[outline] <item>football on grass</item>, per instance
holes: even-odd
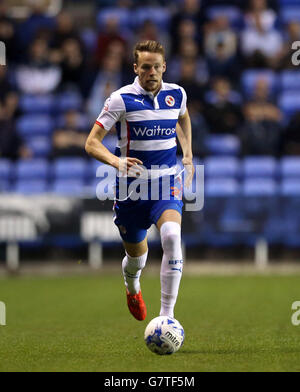
[[[178,351],[181,347],[184,341],[185,333],[184,335],[184,330],[180,323],[175,319],[170,317],[164,316],[160,316],[151,320],[147,326],[145,330],[144,337],[145,342],[148,348],[153,352],[160,355],[165,355],[172,354]]]

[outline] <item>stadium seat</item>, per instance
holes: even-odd
[[[282,90],[295,90],[298,92],[300,88],[300,74],[299,70],[288,70],[281,72],[280,79],[280,85]]]
[[[54,181],[49,190],[57,194],[61,195],[77,197],[82,195],[84,193],[85,187],[83,180],[77,179],[59,179]]]
[[[47,160],[43,159],[32,159],[30,160],[20,160],[16,163],[15,170],[15,176],[18,181],[35,180],[44,180],[48,178],[49,172],[49,164]]]
[[[280,16],[281,21],[285,24],[286,24],[292,21],[300,21],[300,6],[299,1],[297,5],[296,4],[294,5],[281,7],[279,14]]]
[[[230,178],[223,179],[219,178],[210,178],[212,179],[205,180],[205,196],[212,197],[237,196],[239,193],[240,187],[238,181],[234,179]]]
[[[48,191],[48,184],[46,180],[45,179],[33,180],[25,180],[21,179],[21,180],[16,182],[13,188],[12,187],[13,192],[29,195],[30,194],[39,194],[44,193]]]
[[[280,203],[282,213],[281,216],[281,222],[282,232],[281,241],[284,246],[291,247],[300,247],[300,183],[299,179],[291,178],[286,178],[282,180],[280,187],[280,192],[281,196]]]
[[[251,178],[247,178],[243,181],[242,188],[242,192],[244,196],[253,196],[257,197],[264,196],[276,196],[277,192],[278,192],[278,188],[277,184],[275,180],[270,178],[252,177]]]
[[[52,146],[52,142],[50,138],[48,137],[41,136],[37,136],[26,140],[26,144],[28,147],[32,152],[34,157],[37,158],[44,158],[48,156],[50,154]]]
[[[120,8],[121,7],[107,7],[107,8],[100,10],[100,11],[97,16],[97,24],[100,30],[102,30],[106,25],[107,21],[111,19],[115,19],[118,20],[120,29],[122,33],[124,33],[128,32],[132,25],[132,14],[130,10],[124,7]]]
[[[291,156],[289,157],[283,157],[280,161],[279,166],[279,170],[282,177],[289,178],[287,177],[294,178],[298,178],[299,182],[300,180],[300,157],[296,156]]]
[[[140,6],[135,10],[134,15],[132,19],[135,28],[141,26],[145,21],[150,20],[162,31],[168,31],[170,20],[170,11],[162,7],[156,6]]]
[[[211,6],[206,10],[206,14],[207,18],[212,20],[220,16],[226,16],[230,23],[232,27],[234,27],[241,28],[243,24],[243,17],[240,9],[237,7],[230,5],[214,5],[216,6]]]
[[[80,158],[59,158],[54,161],[52,168],[52,174],[55,179],[76,179],[80,181],[87,177],[87,168],[88,168],[86,159]]]
[[[0,193],[9,192],[11,188],[10,182],[9,181],[0,179]]]
[[[241,169],[243,177],[275,177],[278,172],[277,167],[278,169],[277,161],[274,157],[270,156],[249,156],[244,158],[242,162]]]
[[[241,146],[239,138],[234,135],[228,134],[224,135],[212,134],[208,136],[207,136],[205,140],[205,142],[206,148],[209,154],[224,155],[238,155],[240,152]]]
[[[284,6],[299,5],[299,0],[279,0],[279,4],[281,7]]]
[[[250,69],[245,71],[244,71],[241,77],[241,87],[244,95],[248,98],[252,96],[255,88],[256,82],[261,79],[267,80],[269,83],[272,95],[273,94],[275,94],[277,90],[278,86],[278,78],[275,72],[269,69],[265,69],[261,70],[257,69]]]
[[[67,91],[62,93],[61,93],[56,96],[55,107],[55,112],[58,113],[63,113],[69,110],[73,110],[80,111],[82,108],[82,98],[80,94],[78,92],[74,91]]]
[[[11,161],[7,159],[0,159],[0,180],[7,181],[8,181],[12,178],[11,177],[13,166]]]
[[[54,99],[53,95],[35,95],[25,94],[20,97],[20,108],[23,113],[30,114],[50,114],[53,108],[54,104]]]
[[[283,91],[280,95],[278,101],[279,108],[282,110],[286,117],[286,119],[289,119],[295,112],[300,110],[300,96],[298,91]]]
[[[240,161],[235,157],[222,156],[216,157],[211,157],[204,158],[204,168],[205,176],[209,178],[214,177],[223,177],[221,178],[231,177],[236,178],[239,174],[239,169]]]
[[[49,136],[52,132],[54,124],[53,120],[50,116],[46,115],[40,115],[26,114],[21,117],[17,122],[16,126],[17,130],[21,137],[25,138],[36,135],[45,136]]]

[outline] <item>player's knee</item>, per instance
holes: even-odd
[[[169,254],[178,253],[179,248],[181,251],[181,229],[179,224],[175,222],[165,222],[161,227],[160,233],[161,235],[161,239],[163,251]]]

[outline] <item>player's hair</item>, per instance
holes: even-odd
[[[160,53],[163,57],[164,61],[165,59],[165,52],[163,47],[159,42],[151,40],[147,40],[147,41],[140,42],[136,44],[133,51],[134,59],[134,63],[138,65],[138,62],[139,52],[141,52]]]

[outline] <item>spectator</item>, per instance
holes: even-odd
[[[270,98],[271,95],[267,81],[261,79],[257,82],[253,98],[243,106],[245,121],[239,132],[242,143],[242,150],[244,155],[271,155],[278,156],[280,153],[280,145],[282,130],[281,122],[282,120],[282,114],[275,103]]]
[[[172,40],[172,54],[176,54],[176,49],[182,38],[184,41],[184,35],[182,30],[186,29],[187,30],[192,28],[193,32],[193,36],[191,38],[198,40],[200,37],[202,26],[205,20],[203,14],[201,6],[201,0],[183,0],[182,7],[180,7],[174,15],[171,21],[170,31],[170,35]],[[191,22],[188,24],[187,22]]]
[[[246,26],[250,28],[256,26],[256,21],[257,17],[259,17],[262,27],[265,31],[271,30],[275,27],[275,23],[277,18],[275,11],[272,9],[268,8],[268,4],[267,0],[250,0],[248,3],[248,10],[246,10],[244,19]]]
[[[180,43],[178,55],[173,57],[169,62],[169,65],[167,69],[167,77],[171,80],[177,80],[181,79],[181,71],[184,64],[186,62],[194,61],[196,66],[196,70],[195,74],[196,82],[202,86],[206,85],[209,78],[209,74],[207,64],[204,58],[201,57],[199,53],[199,49],[197,44],[192,38]]]
[[[80,117],[80,113],[71,110],[65,113],[64,120],[64,125],[55,130],[53,134],[52,143],[52,155],[55,159],[57,157],[70,156],[81,156],[86,157],[84,146],[86,141],[87,136],[86,132],[86,128],[81,125]]]
[[[197,43],[198,45],[199,40],[197,28],[197,24],[191,19],[181,19],[178,24],[176,34],[176,41],[173,35],[172,38],[173,41],[172,46],[172,56],[175,56],[179,54],[179,48],[181,48],[185,43],[189,41],[193,41]]]
[[[294,66],[291,60],[294,50],[292,50],[292,44],[297,41],[300,41],[300,22],[296,21],[290,21],[285,27],[284,41],[282,49],[279,53],[278,56],[276,64],[277,64],[278,68],[282,70],[285,69],[290,68],[294,68]]]
[[[273,28],[271,23],[264,20],[264,13],[259,11],[260,12],[254,12],[251,16],[251,22],[247,28],[243,31],[241,39],[241,50],[246,61],[246,65],[253,68],[258,67],[274,67],[277,58],[281,50],[282,50],[283,40],[281,33]]]
[[[239,95],[235,94],[231,89],[231,85],[228,79],[218,78],[213,83],[212,91],[206,95],[206,99],[204,111],[204,115],[211,133],[232,134],[236,134],[238,128],[241,124],[243,118],[241,108],[238,102]]]
[[[85,59],[80,44],[78,40],[74,38],[67,38],[63,43],[61,47],[60,60],[58,64],[61,70],[62,74],[60,86],[59,85],[60,89],[65,90],[69,88],[75,90],[73,89],[78,89],[81,94],[84,94],[84,86],[86,67]]]
[[[18,105],[18,97],[16,92],[11,85],[8,80],[5,66],[0,66],[0,157],[12,159],[21,158],[28,158],[32,155],[30,151],[23,143],[16,131],[14,123],[14,118],[16,114]]]
[[[121,87],[123,78],[122,77],[122,61],[121,57],[111,53],[103,58],[102,64],[97,74],[90,93],[89,97],[87,101],[87,110],[92,122],[98,117],[98,116],[104,105],[105,100],[109,97],[111,93]]]
[[[80,44],[80,37],[77,31],[74,26],[74,23],[69,13],[62,11],[57,15],[56,20],[56,25],[54,30],[53,33],[51,41],[51,47],[58,50],[61,49],[65,41],[70,39],[74,39],[78,41]]]
[[[8,16],[6,3],[4,0],[0,0],[0,41],[4,42],[6,47],[6,57],[7,63],[14,63],[18,61],[19,57],[19,47],[17,39],[16,28],[14,21]]]
[[[27,4],[30,8],[30,15],[24,22],[20,24],[18,34],[18,38],[22,48],[25,55],[31,42],[37,38],[41,37],[47,40],[50,39],[51,34],[55,27],[55,18],[51,17],[46,14],[48,5],[48,1],[44,0],[28,0]]]
[[[237,58],[237,37],[235,32],[231,28],[228,19],[224,16],[220,16],[215,19],[207,26],[205,34],[205,54],[207,58],[208,65],[211,77],[218,76],[227,77],[234,81],[237,78],[239,70],[239,64]]]
[[[3,120],[9,120],[13,119],[17,111],[18,105],[18,96],[16,91],[11,84],[7,76],[7,70],[6,66],[0,66],[0,118]]]
[[[103,59],[107,56],[110,46],[116,42],[117,42],[123,46],[123,55],[122,62],[125,58],[125,56],[127,45],[127,41],[122,35],[119,29],[119,21],[115,18],[110,18],[107,22],[98,36],[97,46],[95,56],[96,66],[99,67]]]
[[[16,75],[17,86],[23,93],[36,94],[44,94],[53,92],[58,86],[61,80],[61,69],[49,61],[49,50],[47,42],[43,39],[39,38],[34,40],[29,49],[29,60],[27,64],[22,65],[17,68]]]
[[[299,133],[300,127],[300,112],[296,112],[291,119],[287,127],[287,128],[283,134],[282,140],[283,148],[283,153],[289,155],[300,155],[300,131]]]

